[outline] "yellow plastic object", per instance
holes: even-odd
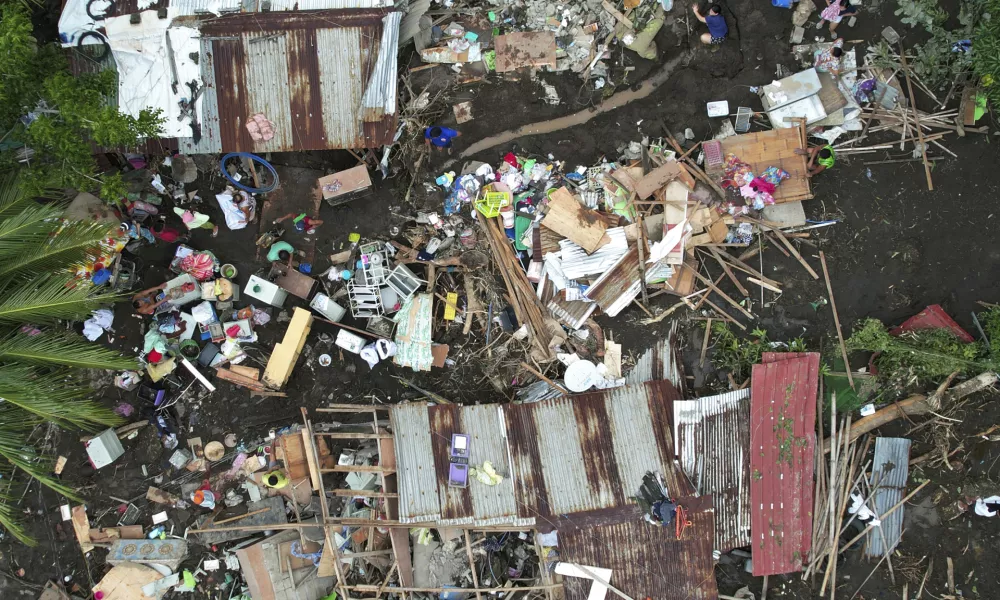
[[[455,292],[448,292],[446,299],[447,301],[444,310],[444,319],[448,321],[454,321],[456,317],[456,310],[458,299],[458,294]]]
[[[359,233],[355,232],[350,234],[349,235],[348,239],[350,243],[355,244],[359,242],[361,237]]]
[[[475,204],[476,209],[487,218],[493,218],[498,217],[502,208],[510,203],[510,196],[505,192],[486,192],[481,199],[477,200]]]

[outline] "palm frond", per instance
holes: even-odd
[[[62,208],[57,205],[29,204],[17,206],[18,210],[5,215],[0,215],[0,258],[16,257],[42,246],[48,243],[53,235],[60,227],[60,222],[56,219],[62,212]]]
[[[36,479],[42,484],[61,495],[74,500],[79,500],[74,490],[55,479],[51,476],[54,461],[50,458],[39,454],[30,446],[24,445],[14,436],[0,434],[0,456],[32,478]]]
[[[0,290],[0,323],[12,323],[19,324],[27,322],[50,323],[59,319],[79,319],[103,304],[110,303],[120,298],[120,294],[108,293],[94,294],[92,286],[88,283],[72,281],[69,276],[41,275],[29,280],[8,280]]]
[[[69,269],[71,265],[83,262],[90,256],[94,256],[100,253],[99,243],[111,234],[114,229],[112,225],[105,222],[70,222],[59,228],[45,239],[36,239],[34,243],[21,248],[16,255],[8,257],[0,263],[0,280],[19,273],[29,274],[34,273],[56,272]],[[33,208],[23,212],[34,212]]]
[[[25,530],[17,503],[19,499],[17,495],[13,493],[14,483],[12,478],[13,470],[4,470],[4,479],[0,481],[5,483],[0,494],[0,525],[20,542],[30,546],[36,546],[37,542]]]
[[[27,420],[34,416],[62,427],[78,427],[91,430],[98,426],[113,426],[121,423],[121,419],[110,410],[86,399],[93,394],[86,382],[72,376],[70,369],[47,370],[20,364],[2,364],[0,368],[0,398],[23,411],[22,419]]]
[[[121,356],[120,353],[95,343],[88,342],[83,337],[56,332],[46,332],[32,336],[17,331],[0,340],[0,362],[18,362],[36,365],[51,366],[61,366],[85,369],[103,369],[124,370],[137,368],[138,364],[134,358]]]
[[[0,176],[0,219],[5,219],[19,212],[23,206],[32,201],[31,197],[24,193],[21,183],[21,179],[18,172],[14,171]]]

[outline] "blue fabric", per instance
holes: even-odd
[[[439,147],[449,147],[451,144],[451,140],[458,135],[458,131],[448,128],[440,127],[441,135],[437,137],[431,137],[430,132],[432,128],[425,128],[425,138],[430,139],[431,143]]]
[[[706,22],[710,35],[714,38],[725,38],[728,34],[728,28],[725,19],[722,15],[711,15],[706,16]]]

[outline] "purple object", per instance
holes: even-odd
[[[463,459],[467,462],[469,455],[469,447],[470,437],[465,434],[452,434],[451,447],[450,452],[451,460],[454,461],[457,459]]]
[[[449,463],[449,487],[457,487],[464,488],[468,486],[468,465],[455,463]]]

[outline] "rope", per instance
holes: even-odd
[[[235,152],[224,155],[220,161],[220,169],[224,177],[237,188],[252,194],[268,193],[276,189],[279,184],[279,177],[274,167],[261,157],[251,153],[241,152]],[[228,172],[226,168],[226,162],[233,158],[247,158],[264,166],[270,173],[273,180],[271,184],[267,186],[259,188],[252,188],[241,183],[232,177]]]

